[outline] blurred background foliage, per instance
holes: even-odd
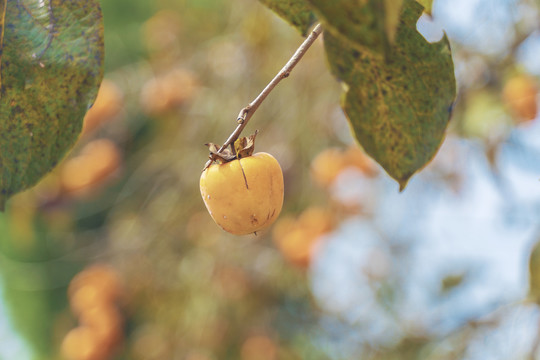
[[[259,130],[257,150],[272,153],[280,162],[286,178],[284,212],[273,228],[256,236],[235,237],[224,232],[213,223],[200,198],[197,182],[208,154],[204,142],[223,142],[235,126],[235,115],[265,86],[303,40],[296,32],[256,0],[107,0],[102,3],[106,33],[106,75],[97,100],[85,119],[84,131],[71,155],[36,187],[13,198],[0,218],[0,359],[142,359],[223,360],[338,359],[538,359],[540,311],[537,306],[539,259],[528,257],[540,234],[540,125],[537,112],[540,44],[540,4],[531,0],[435,0],[432,20],[423,16],[417,26],[428,40],[437,40],[442,25],[452,42],[459,93],[448,135],[435,160],[413,178],[404,193],[354,143],[339,104],[340,86],[327,71],[321,40],[317,41],[289,78],[279,85],[258,111],[245,131]]]

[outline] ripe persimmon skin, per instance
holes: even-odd
[[[272,224],[277,218],[281,210],[283,203],[284,183],[282,170],[277,160],[268,153],[260,152],[253,155],[221,164],[214,164],[202,172],[200,180],[200,188],[202,197],[207,208],[214,221],[227,232],[237,235],[243,235],[262,230]]]

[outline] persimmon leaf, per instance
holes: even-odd
[[[399,24],[400,16],[404,0],[384,0],[385,10],[385,29],[386,35],[390,44],[394,44],[396,32]]]
[[[529,269],[529,298],[538,304],[540,304],[540,241],[538,241],[533,247],[530,254],[528,267]]]
[[[429,14],[431,15],[432,7],[433,0],[415,0],[419,3],[424,7],[424,11]]]
[[[361,50],[347,41],[330,33],[325,33],[325,47],[330,67],[334,75],[344,83],[346,89],[342,101],[342,106],[349,120],[355,136],[366,152],[378,162],[400,185],[401,191],[405,187],[411,176],[433,158],[442,142],[450,115],[456,91],[456,86],[449,43],[446,37],[436,43],[428,43],[416,29],[416,23],[423,10],[421,5],[413,0],[405,0],[396,34],[395,42],[385,55],[366,47]]]
[[[385,1],[377,0],[366,0],[362,1],[354,0],[308,0],[312,6],[317,16],[322,22],[326,32],[330,32],[333,37],[339,38],[342,42],[347,42],[349,46],[361,48],[366,47],[372,50],[381,53],[385,53],[389,48],[389,40],[385,28],[386,24],[385,15]]]
[[[64,1],[60,0],[1,0],[0,10],[4,11],[1,27],[0,132],[0,209],[11,195],[34,185],[59,162],[76,141],[81,130],[85,113],[94,100],[103,75],[103,29],[101,11],[97,0]]]
[[[269,8],[293,26],[305,37],[311,25],[313,25],[316,19],[314,14],[305,0],[261,0],[259,1]]]

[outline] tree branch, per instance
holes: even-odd
[[[237,119],[238,125],[222,146],[219,148],[218,153],[220,153],[230,145],[234,143],[239,137],[241,133],[255,112],[265,99],[281,80],[288,77],[293,69],[298,63],[317,38],[322,32],[322,28],[321,24],[317,24],[308,37],[304,41],[286,64],[256,98],[239,112]],[[205,165],[204,170],[210,166],[214,160],[211,156],[209,161]]]
[[[528,358],[530,360],[534,360],[536,359],[536,355],[538,352],[540,348],[540,321],[538,321],[537,328],[537,332],[534,340],[533,345],[530,351]]]

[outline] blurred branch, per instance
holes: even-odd
[[[238,124],[234,131],[220,148],[219,147],[218,153],[220,153],[236,141],[254,113],[270,93],[277,85],[281,80],[287,78],[293,69],[298,63],[317,38],[322,32],[322,28],[321,24],[317,24],[308,37],[304,41],[286,64],[256,98],[239,112],[237,119]],[[215,154],[212,154],[209,161],[205,165],[204,169],[208,168],[214,160]]]
[[[540,322],[539,320],[537,327],[537,331],[528,359],[530,360],[534,360],[536,359],[536,355],[538,352],[540,348]]]

